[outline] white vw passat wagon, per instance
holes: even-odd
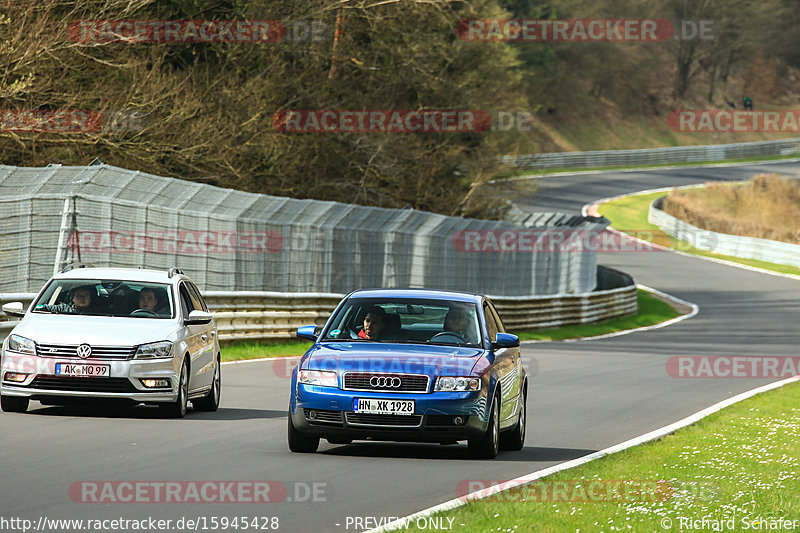
[[[2,305],[3,313],[23,318],[2,343],[0,398],[3,411],[25,412],[31,399],[46,405],[67,404],[79,398],[120,399],[160,406],[167,416],[183,417],[189,400],[197,410],[217,411],[221,393],[220,349],[214,320],[197,288],[190,279],[177,269],[165,271],[113,268],[94,268],[70,265],[50,279],[25,312],[21,301]]]

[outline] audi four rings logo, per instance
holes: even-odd
[[[370,385],[374,388],[399,388],[402,382],[399,377],[373,376],[370,380]]]
[[[85,359],[91,356],[92,350],[90,345],[86,344],[82,344],[77,347],[76,351],[79,358]]]

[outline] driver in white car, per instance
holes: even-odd
[[[145,309],[155,311],[155,309],[158,304],[159,303],[154,290],[149,288],[144,288],[139,292],[138,305],[138,309]]]

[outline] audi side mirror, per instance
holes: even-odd
[[[311,324],[310,326],[303,326],[297,329],[296,336],[303,339],[309,340],[313,342],[317,340],[319,327]]]
[[[512,348],[520,346],[520,342],[518,336],[512,334],[504,333],[497,333],[495,340],[492,343],[492,349]]]

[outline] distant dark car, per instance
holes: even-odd
[[[296,336],[315,341],[292,374],[288,427],[288,445],[292,452],[315,452],[322,437],[334,444],[346,444],[358,439],[453,443],[466,440],[473,457],[494,458],[500,449],[519,450],[525,445],[527,376],[521,362],[518,336],[506,333],[495,308],[486,296],[465,293],[408,289],[404,290],[358,290],[344,297],[323,328],[308,326],[298,329]]]

